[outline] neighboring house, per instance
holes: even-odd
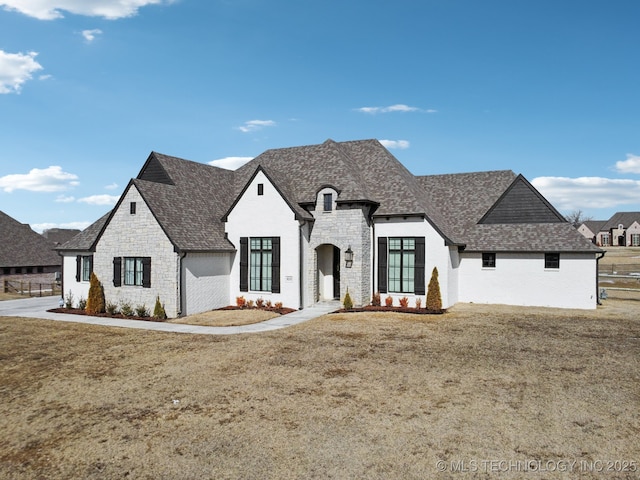
[[[60,274],[62,265],[62,258],[54,249],[54,243],[31,229],[29,225],[21,223],[0,211],[0,274],[3,280],[22,280],[43,283],[50,283],[56,280],[56,273]]]
[[[52,228],[43,231],[41,235],[51,242],[56,246],[60,246],[70,240],[75,236],[81,232],[77,229],[70,229]]]
[[[598,235],[604,226],[607,222],[607,220],[588,220],[579,225],[577,229],[583,236],[591,241],[595,244],[601,245],[601,241],[598,237]]]
[[[584,222],[578,229],[586,238],[592,238],[591,235],[595,236],[595,241],[596,245],[604,247],[615,246],[640,246],[640,212],[617,212],[608,220],[600,222]]]
[[[348,290],[355,305],[368,305],[374,292],[393,297],[395,306],[405,296],[413,306],[419,297],[425,306],[426,287],[436,266],[444,308],[459,302],[495,303],[593,309],[597,302],[596,272],[599,249],[577,232],[525,178],[510,171],[428,176],[414,176],[376,140],[337,142],[329,140],[323,144],[266,151],[234,172],[152,152],[136,178],[131,180],[114,209],[58,250],[64,255],[64,291],[86,299],[92,270],[103,284],[107,301],[152,307],[158,295],[169,317],[186,315],[234,304],[238,296],[301,309],[322,300],[343,299]]]

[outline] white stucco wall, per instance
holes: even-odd
[[[455,288],[457,279],[450,277],[456,274],[453,267],[455,256],[451,257],[449,247],[445,246],[444,240],[440,235],[426,220],[416,217],[390,217],[389,219],[383,218],[377,218],[375,222],[375,233],[374,244],[376,251],[375,255],[374,282],[374,288],[377,288],[377,253],[378,237],[425,237],[425,290],[427,290],[434,266],[438,268],[438,277],[441,293],[443,308],[447,308],[456,302],[456,292],[450,292],[450,288]],[[411,307],[415,305],[415,295],[387,293],[389,294],[381,294],[381,301],[384,305],[384,299],[390,295],[394,300],[394,305],[399,305],[399,299],[405,296],[409,298]],[[421,296],[423,308],[426,303],[426,295]]]
[[[106,301],[114,303],[126,302],[135,307],[144,304],[152,314],[157,295],[165,307],[166,315],[171,318],[178,316],[178,256],[174,251],[173,246],[136,189],[132,184],[97,244],[94,256],[94,271],[104,286]],[[151,257],[151,288],[125,285],[113,287],[113,257]],[[130,202],[136,202],[136,214],[130,214]]]
[[[188,253],[182,260],[182,315],[190,315],[223,307],[230,304],[230,295],[229,278],[233,255],[229,253]]]
[[[235,304],[237,297],[242,296],[249,301],[261,298],[272,303],[281,302],[285,307],[296,308],[300,307],[300,270],[299,266],[300,250],[300,229],[294,213],[261,170],[253,180],[228,216],[225,228],[228,238],[238,251],[233,259],[230,278],[230,304]],[[280,277],[281,293],[261,292],[241,292],[239,288],[240,271],[239,266],[240,237],[280,237],[281,256],[280,261]],[[258,184],[263,184],[263,195],[258,195]]]
[[[63,288],[62,297],[66,300],[69,296],[71,294],[73,306],[77,308],[79,299],[87,299],[90,285],[89,281],[83,282],[84,281],[76,282],[76,256],[80,255],[84,256],[93,254],[90,252],[77,251],[79,252],[65,252],[63,259],[63,267],[62,282]]]
[[[560,269],[544,269],[544,253],[496,253],[496,268],[482,268],[482,253],[462,252],[459,273],[459,301],[488,304],[502,304],[526,306],[539,306],[565,308],[590,309],[596,308],[597,303],[596,292],[596,263],[594,254],[560,253]]]

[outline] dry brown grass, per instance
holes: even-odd
[[[541,462],[577,461],[567,478],[601,478],[604,473],[583,471],[594,462],[640,461],[640,311],[636,302],[610,302],[593,312],[469,305],[458,305],[442,316],[372,313],[335,314],[275,332],[229,336],[207,336],[160,333],[18,318],[0,318],[0,478],[244,478],[450,478],[489,477],[491,466],[482,461]],[[452,462],[463,462],[479,471],[464,475],[451,473]],[[546,478],[553,476],[511,472],[508,478]],[[605,478],[636,478],[639,473],[605,473]]]
[[[210,311],[179,318],[167,320],[168,323],[187,324],[194,325],[224,327],[225,326],[238,326],[262,322],[281,315],[267,310],[251,309],[245,310],[218,310]]]

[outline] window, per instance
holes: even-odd
[[[640,234],[631,234],[631,246],[640,246]]]
[[[114,257],[113,261],[114,269],[114,275],[113,282],[114,286],[118,287],[122,285],[123,278],[122,271],[124,262],[124,285],[133,286],[141,286],[147,288],[151,287],[151,257],[123,257]]]
[[[264,186],[261,182],[260,184],[257,184],[257,194],[258,196],[262,196],[264,193]]]
[[[610,246],[610,237],[609,233],[604,233],[601,235],[602,241],[602,246]]]
[[[135,213],[136,215],[136,202],[130,202],[130,214],[134,215]]]
[[[545,256],[545,269],[559,269],[560,267],[560,254],[558,253],[546,253]]]
[[[324,196],[324,211],[332,211],[333,203],[333,195],[330,193],[325,193]]]
[[[9,275],[11,273],[11,269],[8,267],[4,267],[3,270],[3,274],[5,275]]]
[[[414,278],[416,242],[414,238],[389,238],[388,277],[388,286],[389,292],[400,293],[414,293]]]
[[[90,281],[90,277],[92,270],[92,266],[93,256],[82,256],[81,265],[82,263],[81,270],[81,280],[86,282]]]
[[[142,285],[142,258],[127,257],[126,259],[125,257],[124,282],[125,285]]]
[[[250,238],[250,289],[254,291],[271,291],[272,285],[272,268],[273,252],[272,237],[264,238]]]
[[[15,267],[14,272],[16,274],[22,274],[22,267]]]
[[[496,254],[492,252],[488,253],[482,253],[482,267],[485,268],[495,268],[496,266]]]
[[[33,272],[33,267],[26,267],[26,273],[28,274],[32,274]]]

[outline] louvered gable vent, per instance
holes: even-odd
[[[562,215],[520,174],[510,186],[478,223],[481,224],[505,224],[528,223],[558,223],[566,221]]]

